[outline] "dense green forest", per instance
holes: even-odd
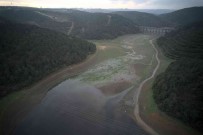
[[[66,20],[74,23],[74,26],[70,34],[84,39],[110,39],[115,38],[122,35],[129,34],[135,34],[139,32],[139,30],[136,26],[134,22],[121,16],[115,14],[99,13],[91,13],[83,11],[76,10],[70,9],[68,9],[64,11],[59,12],[61,11],[55,12],[57,11],[48,10],[40,11],[48,15],[55,16],[53,17],[59,18],[62,20]]]
[[[90,13],[79,11],[75,11],[70,14],[70,15],[73,20],[73,21],[75,24],[75,29],[73,29],[73,35],[76,35],[82,38],[89,39],[109,39],[117,37],[121,35],[130,34],[135,34],[139,32],[139,30],[133,22],[133,21],[127,19],[121,16],[113,14],[95,13]]]
[[[42,28],[46,28],[67,34],[70,34],[77,37],[85,39],[110,39],[127,34],[135,34],[140,32],[137,26],[158,27],[167,27],[187,25],[187,24],[198,21],[203,20],[203,7],[196,7],[183,9],[166,14],[158,15],[134,11],[120,11],[109,13],[93,13],[71,9],[42,9],[36,8],[14,7],[0,7],[0,16],[5,18],[9,20],[21,23],[30,24],[38,26]],[[68,31],[71,29],[71,32]]]
[[[94,53],[96,49],[95,45],[84,40],[68,36],[64,34],[45,29],[40,28],[36,26],[30,25],[13,23],[0,19],[0,66],[0,97],[2,97],[13,91],[18,90],[40,79],[49,73],[54,71],[62,67],[71,65],[82,61],[87,58],[88,55]]]
[[[203,39],[203,21],[195,23],[194,23],[191,25],[185,26],[177,30],[167,34],[165,37],[162,37],[157,40],[157,42],[161,48],[165,55],[173,59],[177,59],[185,57],[197,59],[203,59],[203,45],[202,47]]]
[[[29,24],[36,25],[43,28],[46,28],[57,31],[67,34],[71,27],[73,22],[74,25],[70,34],[84,39],[109,39],[117,37],[122,35],[129,34],[135,34],[139,32],[139,30],[134,22],[128,19],[118,15],[114,14],[96,13],[92,13],[81,11],[70,9],[68,9],[62,12],[46,9],[29,8],[11,7],[13,8],[8,7],[6,8],[0,8],[0,16],[12,21]]]
[[[151,14],[147,13],[140,12],[134,11],[119,11],[115,12],[112,13],[114,13],[122,16],[133,21],[136,25],[137,24],[141,26],[154,27],[167,27],[171,26],[171,24],[163,19],[156,15]]]
[[[176,62],[171,63],[165,72],[162,73],[155,79],[153,87],[153,93],[155,101],[160,109],[170,115],[174,117],[179,119],[190,126],[199,130],[203,132],[203,87],[203,21],[198,23],[193,23],[192,25],[186,26],[178,30],[168,34],[166,36],[159,38],[157,42],[162,51],[167,56],[174,59]]]
[[[173,25],[177,26],[184,25],[188,25],[192,23],[199,22],[197,21],[202,21],[203,19],[203,7],[194,7],[190,8],[187,8],[175,11],[174,12],[160,15],[161,18],[169,22],[173,23]]]
[[[15,7],[17,8],[2,8],[0,11],[0,16],[7,19],[7,20],[16,21],[14,22],[29,24],[38,26],[43,28],[47,28],[51,30],[53,30],[67,34],[69,29],[70,26],[71,28],[71,22],[65,21],[57,21],[53,19],[52,19],[47,16],[40,14],[41,12],[41,10],[33,8],[19,8]]]

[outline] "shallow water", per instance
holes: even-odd
[[[74,80],[67,80],[50,90],[47,94],[43,100],[33,111],[29,113],[15,131],[15,135],[145,135],[146,133],[138,127],[132,119],[124,112],[119,111],[118,107],[118,103],[122,95],[114,96],[112,98],[106,97],[95,87],[86,85],[81,82]]]

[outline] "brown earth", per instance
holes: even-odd
[[[110,96],[108,95],[113,95],[119,93],[128,88],[132,85],[130,82],[126,81],[122,81],[122,82],[111,83],[101,87],[98,87],[98,89],[100,89],[105,95]]]
[[[139,76],[140,76],[144,73],[142,73],[144,68],[145,70],[146,66],[146,65],[139,63],[136,64],[134,64],[133,67],[135,69],[135,73]]]

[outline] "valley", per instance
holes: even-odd
[[[88,12],[90,10],[70,9],[11,7],[0,7],[0,117],[0,135],[43,135],[47,134],[52,135],[165,135],[202,135],[202,123],[203,119],[202,114],[202,70],[203,65],[202,58],[203,29],[202,24],[202,7],[194,7],[182,9],[161,14],[154,14],[135,11],[121,11],[100,10],[104,12]]]
[[[75,87],[75,84],[71,82],[76,82],[77,85],[81,83],[81,86],[85,85],[93,87],[101,92],[106,101],[104,102],[109,102],[110,98],[112,101],[116,100],[115,109],[122,114],[123,114],[122,106],[120,106],[120,100],[116,101],[119,96],[119,93],[127,92],[132,86],[135,87],[139,86],[139,83],[151,73],[152,68],[154,59],[155,52],[153,48],[149,42],[149,40],[153,38],[152,36],[144,35],[139,35],[131,35],[120,37],[114,40],[107,40],[91,41],[97,45],[97,51],[94,57],[90,57],[90,61],[94,63],[92,66],[87,66],[88,68],[81,73],[74,77],[72,77],[64,82],[69,82],[74,85],[70,87]],[[33,94],[28,94],[24,100],[30,99],[30,104],[29,102],[25,103],[29,106],[31,105],[34,107],[37,102],[37,98],[40,102],[40,100],[49,93],[45,94],[49,87],[46,87],[50,84],[46,81],[40,85],[38,84],[34,85],[30,90],[26,90],[26,94],[29,91]],[[58,72],[57,75],[54,75],[54,79],[51,85],[58,84],[57,78],[62,78]],[[26,106],[24,105],[25,112],[21,112],[18,117],[26,113]],[[78,74],[79,72],[73,65],[70,70],[76,70]],[[69,78],[69,74],[64,74],[63,78]],[[39,92],[41,96],[36,95],[37,92],[35,87],[37,87]],[[23,102],[16,103],[14,99],[15,104],[12,104],[15,106],[20,103],[22,107]],[[135,68],[140,66],[144,68],[137,70]],[[35,103],[33,104],[31,99],[35,98]],[[4,114],[4,118],[8,117],[8,114]],[[120,87],[115,87],[113,86],[120,84]],[[129,97],[129,101],[134,99]],[[14,116],[12,120],[9,121],[12,122],[15,118]],[[20,95],[21,98],[26,95]],[[47,79],[49,80],[52,78],[48,77]],[[118,121],[121,120],[119,116]],[[35,94],[37,97],[33,97]],[[11,109],[13,107],[11,103]],[[128,118],[131,122],[131,118]],[[126,91],[122,90],[129,89]],[[12,118],[9,116],[10,120]]]

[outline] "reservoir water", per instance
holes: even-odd
[[[21,124],[17,127],[15,131],[15,135],[145,135],[146,133],[140,128],[136,124],[126,113],[117,109],[118,99],[119,101],[119,96],[107,97],[105,96],[96,88],[75,80],[66,80],[60,84],[49,91],[40,104],[31,111],[24,119]]]

